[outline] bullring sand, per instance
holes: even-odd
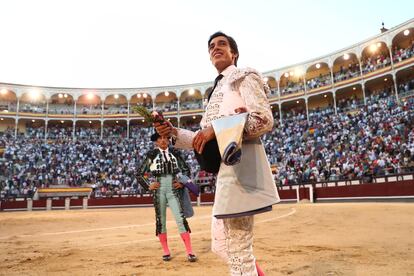
[[[16,212],[0,212],[0,275],[201,275],[228,275],[227,266],[210,251],[210,238],[211,206],[195,207],[196,215],[188,220],[192,230],[193,247],[199,259],[196,263],[186,262],[184,246],[178,235],[177,229],[170,212],[168,214],[169,243],[173,258],[170,262],[163,262],[161,258],[162,252],[155,233],[153,208],[133,208],[88,210]],[[319,204],[280,204],[275,206],[272,212],[259,215],[255,218],[255,254],[267,275],[414,275],[414,203],[321,203]]]

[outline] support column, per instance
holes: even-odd
[[[308,103],[308,99],[306,96],[305,101],[305,105],[307,118],[308,124],[309,122],[309,112]]]
[[[76,118],[77,112],[77,100],[74,100],[74,111],[73,116],[74,114],[74,120]]]
[[[364,105],[366,105],[365,87],[365,83],[363,74],[362,63],[361,58],[357,56],[358,61],[360,69],[360,74],[362,81],[362,89],[363,93]]]
[[[304,73],[303,77],[304,91],[305,95],[307,95],[307,88],[306,80],[305,76],[306,78],[306,73]]]
[[[72,139],[75,139],[75,132],[76,122],[74,118],[73,124]]]
[[[47,97],[46,102],[46,117],[48,117],[49,113],[49,100]]]
[[[128,100],[127,103],[127,117],[129,120],[130,116],[130,100]]]
[[[104,123],[102,119],[101,124],[101,132],[100,139],[103,139],[103,127]]]
[[[280,104],[281,95],[280,86],[280,78],[277,77],[278,81],[277,82],[277,86],[278,98]]]
[[[365,106],[367,104],[366,100],[365,87],[365,81],[362,81],[362,90],[363,94],[364,104]]]
[[[65,210],[69,210],[70,208],[70,199],[72,198],[68,197],[65,197]]]
[[[333,96],[334,106],[335,115],[339,114],[337,112],[336,95],[336,91],[335,89],[332,93]]]
[[[390,56],[390,60],[392,68],[393,72],[394,70],[394,65],[393,56],[392,49],[392,45],[386,45],[389,51]]]
[[[88,197],[83,197],[83,201],[81,202],[83,202],[82,207],[84,209],[88,209]]]
[[[395,93],[396,101],[399,102],[398,88],[397,83],[396,73],[394,72],[392,73],[394,84]]]
[[[52,198],[47,198],[46,201],[46,210],[48,211],[52,210]]]
[[[20,112],[19,113],[20,105],[20,99],[18,96],[17,98],[16,113],[17,116]]]
[[[16,117],[15,132],[15,136],[14,134],[15,138],[16,139],[17,139],[17,135],[18,125],[18,117]]]
[[[299,186],[300,185],[296,185],[295,187],[296,191],[297,203],[301,202],[300,201]]]
[[[277,80],[276,84],[277,83],[278,102],[279,112],[279,119],[280,117],[279,121],[281,127],[283,122],[282,119],[282,114],[281,110],[282,106],[281,99],[280,82],[280,79],[278,75],[276,73],[275,78]]]
[[[360,74],[360,75],[363,80],[363,71],[361,58],[357,56],[358,64],[359,62]]]
[[[282,104],[280,104],[279,107],[280,123],[280,125],[281,127],[283,123],[282,116],[282,109],[281,111],[282,107]]]
[[[388,46],[387,44],[388,49],[389,49],[391,64],[392,70],[392,74],[394,83],[394,87],[395,91],[396,101],[399,102],[398,89],[396,76],[394,64],[393,57],[392,49],[392,45]]]
[[[178,93],[178,92],[176,89],[175,93],[176,91],[177,101],[177,125],[179,128],[180,118],[180,105],[181,107],[179,98]]]
[[[313,203],[314,203],[314,192],[313,185],[308,185],[307,188],[309,188],[309,192],[310,202]]]
[[[127,139],[129,139],[130,135],[130,121],[131,120],[127,119]]]
[[[16,113],[16,121],[15,134],[15,138],[17,138],[18,120],[19,115],[20,103],[20,99],[21,98],[17,97]]]
[[[76,138],[75,133],[76,119],[77,113],[76,115],[77,111],[76,113],[77,107],[77,102],[78,101],[74,100],[74,108],[73,123],[73,128],[72,139],[75,139]]]
[[[334,81],[333,68],[333,64],[332,67],[328,68],[330,69],[331,81],[331,87],[335,86],[334,85]]]
[[[180,101],[178,97],[177,98],[177,115],[181,114],[180,113]]]
[[[32,198],[27,198],[27,211],[32,211],[33,209],[33,202]]]
[[[46,118],[45,123],[45,131],[44,136],[46,138],[44,138],[46,142],[48,135],[47,136],[48,128],[48,121]]]

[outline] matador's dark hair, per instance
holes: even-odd
[[[226,37],[229,42],[231,50],[232,50],[234,54],[238,54],[237,55],[235,58],[235,66],[237,66],[237,61],[239,57],[239,53],[237,44],[235,40],[230,36],[229,36],[224,33],[220,31],[218,31],[211,35],[208,41],[208,47],[209,47],[212,40],[217,37],[222,36]]]

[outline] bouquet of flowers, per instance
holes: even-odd
[[[142,106],[136,106],[132,108],[132,109],[140,115],[144,117],[145,121],[152,123],[158,123],[163,124],[165,121],[161,111],[154,111],[150,112],[146,107]]]

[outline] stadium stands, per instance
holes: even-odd
[[[373,177],[414,171],[414,20],[410,20],[377,36],[332,54],[297,65],[263,73],[272,92],[268,96],[275,119],[274,130],[263,137],[263,142],[275,175],[275,179],[278,185],[330,181],[351,181],[357,179],[368,181]],[[95,89],[36,87],[14,84],[0,83],[0,147],[4,155],[0,158],[0,183],[1,197],[31,196],[38,187],[49,187],[54,185],[77,186],[87,185],[94,188],[95,196],[143,193],[135,178],[136,172],[144,158],[143,154],[152,146],[149,140],[151,130],[145,120],[133,111],[133,106],[142,105],[150,109],[156,108],[164,111],[165,116],[176,126],[197,130],[206,96],[211,89],[212,82],[178,86],[131,89]],[[205,192],[213,189],[207,185],[211,176],[200,171],[192,153],[186,152],[186,157],[200,183],[206,185]]]

